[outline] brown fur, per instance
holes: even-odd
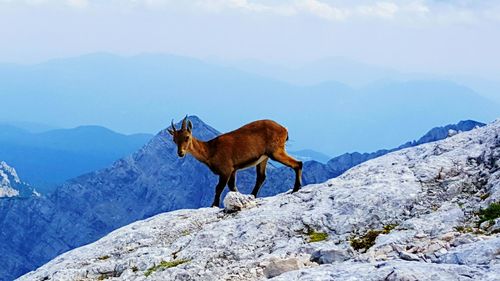
[[[219,206],[221,193],[227,184],[231,191],[237,191],[236,184],[236,174],[237,170],[253,166],[256,166],[257,176],[256,183],[252,193],[256,197],[260,188],[264,181],[266,176],[266,167],[269,157],[295,170],[296,176],[293,192],[298,191],[301,185],[302,169],[302,162],[296,160],[288,155],[285,150],[285,144],[288,139],[288,133],[286,128],[271,120],[261,120],[252,122],[238,129],[219,136],[209,141],[205,142],[199,140],[192,136],[192,124],[186,117],[183,121],[182,126],[180,130],[176,130],[172,122],[172,130],[168,130],[173,137],[174,142],[178,145],[178,154],[181,158],[187,153],[191,153],[196,159],[205,164],[216,174],[219,175],[219,182],[216,187],[215,197],[212,206]]]

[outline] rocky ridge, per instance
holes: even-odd
[[[267,278],[280,280],[498,280],[500,273],[500,248],[499,219],[485,217],[484,212],[500,201],[500,120],[487,126],[455,135],[444,140],[397,151],[369,161],[353,168],[337,178],[304,187],[300,192],[253,200],[232,192],[225,199],[229,212],[216,208],[203,208],[195,210],[182,210],[161,214],[116,230],[96,242],[61,255],[37,270],[19,278],[23,280],[259,280]]]

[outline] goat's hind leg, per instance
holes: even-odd
[[[252,192],[252,196],[253,194],[256,198],[258,194],[260,188],[264,182],[266,178],[266,168],[268,159],[266,159],[264,160],[256,166],[256,183],[254,188]]]
[[[294,187],[292,192],[297,192],[300,188],[302,185],[302,171],[303,163],[300,161],[296,160],[290,156],[283,150],[278,150],[271,155],[271,159],[272,159],[281,163],[286,166],[290,167],[291,168],[295,171],[295,175],[296,175]]]

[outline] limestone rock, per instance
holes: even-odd
[[[229,192],[225,197],[223,203],[224,203],[224,207],[227,212],[234,212],[239,211],[243,209],[250,208],[256,206],[255,196],[251,195],[247,195],[237,192]]]
[[[280,275],[286,272],[297,270],[303,267],[303,262],[301,262],[298,258],[294,258],[282,259],[272,258],[268,263],[264,265],[264,273],[267,278],[272,278]]]

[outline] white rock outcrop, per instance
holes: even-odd
[[[251,195],[247,195],[237,192],[229,192],[225,197],[223,201],[224,207],[225,210],[230,213],[233,212],[239,211],[243,209],[250,208],[256,206],[255,196]]]

